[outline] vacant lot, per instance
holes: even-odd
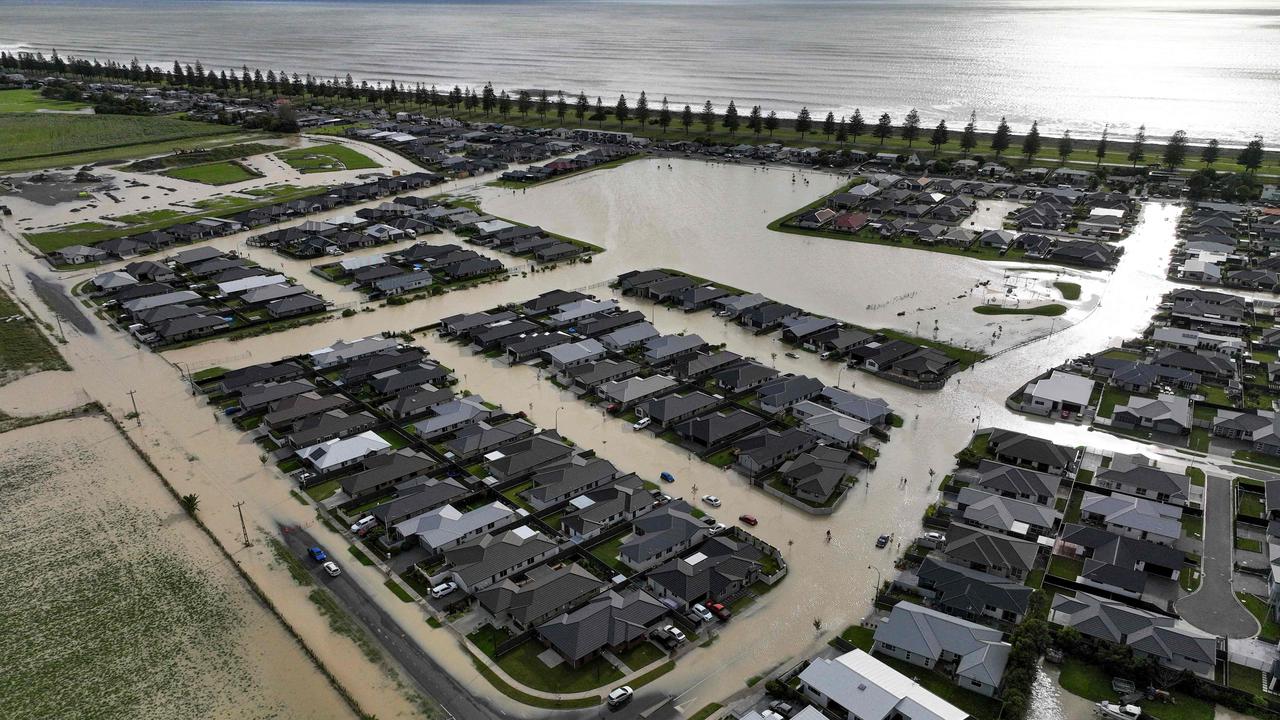
[[[277,153],[277,157],[292,167],[304,173],[328,172],[333,171],[378,168],[380,165],[357,151],[338,144],[325,144],[312,147],[296,149]]]
[[[31,373],[47,370],[66,370],[67,365],[53,345],[37,326],[35,321],[28,317],[9,295],[0,289],[0,386]]]
[[[0,564],[0,631],[7,640],[5,671],[0,677],[0,704],[12,717],[65,718],[211,718],[349,717],[345,706],[274,619],[255,602],[232,569],[106,421],[94,418],[47,423],[0,435],[0,541],[6,549],[6,561]]]
[[[0,134],[5,140],[0,146],[0,170],[15,170],[24,168],[87,162],[102,158],[83,154],[109,150],[125,152],[136,150],[142,155],[166,150],[178,143],[237,132],[235,127],[185,121],[168,117],[105,115],[79,115],[40,113],[0,113]]]
[[[11,90],[0,90],[0,113],[21,113],[34,112],[38,110],[58,110],[73,111],[88,107],[86,103],[44,98],[38,90],[22,89],[13,89]]]
[[[253,179],[261,176],[242,165],[232,161],[221,161],[172,169],[162,173],[169,177],[212,185],[223,185],[241,182]]]

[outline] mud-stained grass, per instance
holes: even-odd
[[[34,320],[4,291],[0,289],[0,386],[29,374],[49,370],[68,370],[69,368],[53,344],[39,328]]]
[[[253,684],[234,641],[243,621],[228,590],[183,556],[167,523],[188,521],[158,514],[154,509],[127,504],[123,495],[83,486],[97,479],[79,476],[74,468],[90,468],[111,462],[91,441],[55,441],[29,433],[7,436],[0,457],[0,541],[6,556],[0,567],[0,637],[5,638],[5,671],[0,674],[0,705],[21,717],[56,718],[166,717],[175,718],[215,717],[225,711],[228,688]]]

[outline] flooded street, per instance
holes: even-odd
[[[994,352],[1057,328],[1054,336],[1008,351],[956,376],[938,393],[913,390],[804,355],[786,359],[773,339],[751,335],[706,313],[686,314],[628,300],[621,304],[646,312],[661,332],[694,332],[785,371],[800,372],[886,399],[906,422],[882,449],[878,469],[862,477],[836,514],[817,519],[750,489],[743,478],[705,463],[576,401],[526,367],[509,368],[428,335],[417,340],[456,372],[466,388],[561,433],[649,480],[666,470],[677,476],[674,495],[716,494],[725,502],[716,515],[755,514],[762,523],[752,531],[784,552],[792,574],[760,602],[725,626],[716,644],[694,652],[649,687],[678,696],[676,704],[690,711],[744,689],[745,678],[808,657],[834,633],[866,616],[875,584],[890,573],[898,547],[874,550],[874,538],[884,532],[909,541],[919,530],[921,514],[975,427],[998,425],[1033,432],[1064,443],[1136,451],[1146,446],[1112,436],[1012,414],[1004,406],[1004,398],[1041,370],[1132,336],[1144,327],[1168,282],[1163,278],[1179,207],[1148,203],[1115,273],[1061,272],[1083,286],[1082,298],[1061,318],[985,317],[970,310],[982,300],[978,282],[1002,285],[1007,271],[1025,286],[1019,293],[1049,293],[1056,273],[1022,264],[987,263],[956,256],[771,232],[764,225],[839,185],[838,177],[807,172],[792,184],[789,171],[677,161],[645,160],[568,179],[520,193],[485,187],[476,191],[487,211],[606,247],[591,264],[575,264],[403,305],[239,341],[217,340],[156,356],[111,330],[88,336],[70,328],[63,351],[85,390],[119,419],[130,411],[129,389],[135,391],[143,425],[127,429],[181,492],[199,492],[202,517],[229,548],[238,548],[239,523],[233,503],[243,500],[250,529],[300,524],[334,547],[346,544],[289,495],[289,482],[259,460],[259,448],[189,393],[178,368],[240,367],[383,331],[420,327],[449,315],[529,298],[550,289],[592,288],[591,293],[609,295],[603,284],[625,270],[665,266],[768,295],[814,312],[870,326],[891,326],[923,335],[968,343]],[[367,711],[394,718],[413,711],[402,691],[348,641],[330,629],[261,542],[236,557]],[[384,579],[379,570],[351,563],[346,570],[387,603],[386,609],[464,685],[494,697],[448,631],[430,629],[417,606],[401,603],[380,587]],[[52,321],[18,267],[69,287],[99,271],[54,274],[0,233],[0,262],[14,264],[18,294]],[[280,266],[332,301],[355,301],[350,292],[306,274],[306,266],[254,249],[255,260]],[[545,714],[499,699],[498,707],[520,718]],[[226,248],[244,240],[242,234],[208,243]],[[994,347],[989,344],[997,323],[1005,327]]]

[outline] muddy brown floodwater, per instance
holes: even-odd
[[[111,331],[92,336],[69,330],[65,352],[85,388],[119,418],[129,409],[127,391],[136,389],[143,425],[129,430],[181,490],[199,492],[206,521],[233,548],[240,527],[232,504],[243,499],[250,527],[307,524],[321,541],[340,547],[343,541],[316,524],[312,512],[289,497],[289,482],[260,462],[257,448],[213,411],[189,395],[178,370],[260,363],[376,332],[420,327],[451,314],[519,301],[553,288],[585,288],[608,295],[604,284],[623,270],[667,266],[768,295],[806,309],[870,326],[891,326],[931,336],[936,322],[940,338],[1005,352],[955,377],[939,392],[918,392],[805,355],[788,360],[770,337],[754,337],[705,313],[685,314],[627,301],[622,304],[645,311],[663,332],[689,331],[783,369],[886,398],[906,422],[882,449],[878,469],[862,476],[839,511],[829,518],[813,518],[748,488],[745,481],[614,420],[562,393],[527,367],[509,368],[427,335],[419,340],[475,392],[565,434],[619,465],[650,479],[666,469],[678,477],[675,490],[687,497],[710,492],[725,502],[715,513],[729,519],[748,512],[762,519],[755,533],[784,551],[792,571],[787,580],[724,629],[720,641],[692,653],[652,687],[675,696],[677,705],[690,710],[740,691],[746,678],[823,649],[830,634],[865,617],[877,579],[887,577],[899,548],[873,549],[877,534],[914,538],[925,506],[937,497],[932,483],[953,467],[953,455],[977,427],[997,425],[1028,431],[1068,444],[1152,454],[1153,448],[1108,435],[1011,414],[1003,399],[1038,371],[1134,335],[1146,324],[1161,294],[1171,287],[1164,277],[1179,207],[1148,203],[1113,274],[984,262],[955,256],[770,232],[766,223],[838,186],[840,179],[829,175],[758,169],[683,160],[642,160],[516,193],[491,188],[474,189],[490,212],[602,245],[608,250],[594,260],[394,307],[241,341],[217,340],[156,356]],[[344,638],[332,634],[301,592],[258,545],[240,559],[367,710],[388,717],[407,710],[393,684]],[[379,571],[353,564],[346,568],[458,680],[517,717],[544,715],[494,696],[447,632],[428,628],[419,610],[384,592]],[[1058,271],[1084,286],[1082,297],[1063,318],[1003,319],[1004,332],[990,345],[995,322],[970,310],[982,300],[978,282],[1008,283],[1029,297],[1044,293]],[[0,261],[13,262],[47,279],[53,275],[8,242],[0,242]],[[82,272],[52,280],[67,288],[93,273]],[[329,296],[337,288],[310,277],[305,281]],[[272,257],[299,278],[306,268]],[[1015,347],[1054,328],[1053,337]],[[30,296],[30,284],[20,283],[19,294]],[[213,243],[242,243],[244,235]],[[829,528],[835,541],[821,541]]]

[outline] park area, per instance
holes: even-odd
[[[209,138],[235,133],[238,128],[158,116],[97,115],[22,112],[0,113],[0,134],[5,140],[0,146],[0,172],[89,163],[98,161],[154,154],[207,143]]]
[[[164,175],[177,179],[217,186],[237,183],[262,177],[239,162],[221,161],[177,168],[165,171]]]
[[[0,702],[27,718],[197,718],[242,716],[249,707],[254,717],[345,717],[346,706],[267,611],[257,602],[229,564],[108,422],[91,417],[47,423],[0,434],[0,492],[7,499],[0,509],[0,539],[8,553],[0,568],[0,629],[6,639],[6,669],[0,685]],[[85,482],[85,468],[94,468],[92,482]]]
[[[10,89],[0,91],[0,113],[28,113],[46,110],[70,112],[80,111],[89,106],[85,103],[81,102],[44,98],[39,91],[32,89]]]
[[[293,168],[303,173],[315,173],[347,170],[370,169],[381,167],[377,162],[354,150],[338,144],[331,143],[311,147],[295,149],[277,153],[276,156]]]

